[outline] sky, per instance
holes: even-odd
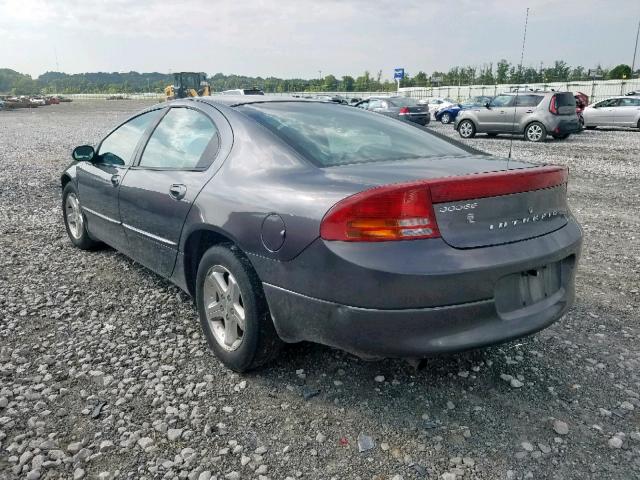
[[[503,58],[519,64],[526,8],[530,7],[524,64],[537,67],[561,59],[572,65],[612,67],[620,63],[631,64],[640,12],[640,0],[564,0],[560,1],[452,0],[176,0],[171,2],[154,0],[0,0],[0,68],[10,68],[36,77],[47,70],[74,73],[101,71],[188,71],[293,78],[317,78],[329,74],[359,76],[366,70],[375,73],[382,69],[383,78],[392,78],[394,67],[404,67],[409,74],[447,70],[456,65],[480,66]],[[640,51],[635,64],[640,64]]]

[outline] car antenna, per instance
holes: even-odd
[[[521,75],[523,70],[523,60],[526,40],[527,30],[529,11],[529,7],[527,7],[524,27],[524,31],[522,45],[520,63],[518,69],[519,74]],[[514,106],[512,124],[512,132],[515,130],[516,112],[518,98],[520,87],[519,89],[519,85],[516,89],[516,94],[514,102]],[[514,135],[512,133],[510,141],[508,156],[507,171],[509,168],[509,162],[511,158],[512,152],[512,148]]]

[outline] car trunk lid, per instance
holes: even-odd
[[[564,226],[567,222],[568,211],[566,199],[567,169],[562,167],[540,166],[511,161],[508,166],[506,161],[481,156],[473,158],[457,158],[417,161],[394,162],[396,168],[390,173],[389,164],[350,165],[337,168],[332,174],[344,180],[353,175],[361,181],[365,180],[373,186],[418,185],[430,190],[435,218],[441,238],[452,247],[464,249],[504,244],[525,240],[550,233]]]

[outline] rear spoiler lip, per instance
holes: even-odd
[[[433,203],[439,203],[499,196],[549,188],[568,183],[568,168],[561,166],[541,166],[520,169],[491,172],[441,178],[429,181],[429,186]]]
[[[510,170],[503,170],[421,180],[376,186],[367,191],[373,193],[380,188],[389,188],[408,189],[418,187],[425,187],[430,190],[431,200],[433,204],[500,196],[550,188],[568,183],[568,168],[563,166],[548,166],[535,166]]]

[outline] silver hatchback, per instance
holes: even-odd
[[[483,106],[461,111],[456,120],[455,128],[463,138],[472,138],[478,133],[485,133],[492,137],[500,134],[524,134],[526,140],[534,142],[544,141],[548,134],[557,139],[562,139],[579,130],[575,99],[571,92],[537,91],[499,94],[491,101]]]

